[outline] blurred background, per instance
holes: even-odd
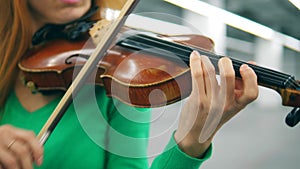
[[[150,27],[156,31],[162,31],[167,34],[198,33],[214,39],[216,53],[229,56],[244,61],[254,60],[259,65],[274,69],[289,74],[294,75],[296,79],[300,79],[300,39],[300,12],[298,7],[288,0],[177,0],[141,0],[134,12],[137,16],[127,24],[132,25],[137,25],[137,27]],[[202,169],[219,169],[223,168],[230,169],[295,169],[300,168],[300,125],[290,128],[284,122],[286,116],[293,108],[281,106],[281,97],[274,91],[260,86],[260,94],[258,99],[252,103],[218,132],[213,142],[213,157],[203,164]],[[180,108],[183,103],[177,103],[166,107],[154,109],[149,150],[150,160],[162,150],[172,132],[176,127]],[[146,19],[141,19],[140,16],[157,20],[157,24]],[[160,21],[168,22],[162,24]]]

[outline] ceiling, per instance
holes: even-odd
[[[224,1],[224,9],[236,14],[257,22],[261,24],[269,27],[279,32],[293,37],[300,40],[300,12],[298,8],[297,8],[287,0],[201,0],[211,4],[220,2]],[[163,0],[141,0],[137,7],[136,12],[145,12],[149,11],[154,12],[163,12],[175,15],[180,16],[182,12],[182,9]],[[253,38],[253,35],[248,34],[231,27],[228,27],[228,34],[233,37],[240,39],[245,39]]]
[[[225,0],[225,9],[231,12],[247,18],[269,27],[277,31],[282,33],[293,37],[300,40],[300,12],[298,8],[297,8],[287,0]],[[231,34],[238,34],[239,37],[241,35],[235,32],[237,31],[231,31]]]

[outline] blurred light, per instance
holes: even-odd
[[[108,8],[103,8],[105,9],[101,9],[101,14],[102,18],[104,18],[110,21],[115,19],[118,18],[119,14],[120,14],[120,10],[116,10]]]
[[[300,0],[289,0],[291,3],[299,9],[300,9]]]
[[[163,0],[165,1],[181,7],[207,17],[216,19],[226,24],[236,28],[257,36],[268,40],[273,40],[277,41],[281,43],[287,47],[297,51],[300,51],[300,41],[294,38],[275,31],[272,29],[261,24],[260,24],[248,19],[232,13],[199,0]]]

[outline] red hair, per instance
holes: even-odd
[[[17,64],[20,58],[29,47],[31,40],[31,35],[29,13],[26,0],[7,0],[3,1],[0,1],[0,22],[3,24],[0,24],[0,43],[0,75],[1,79],[0,84],[0,109],[3,109],[3,106],[8,95],[12,90],[14,85],[15,79],[17,76]]]
[[[17,66],[18,62],[25,53],[29,48],[31,44],[32,35],[30,13],[27,0],[1,0],[0,3],[0,42],[0,78],[1,76],[0,85],[0,110],[4,108],[4,105],[7,97],[12,90],[15,83],[16,77],[18,77],[18,68]],[[126,0],[92,0],[93,5],[97,5],[100,6],[100,10],[104,8],[120,9]],[[91,18],[98,21],[100,18],[100,12],[98,12]]]

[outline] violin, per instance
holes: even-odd
[[[189,61],[189,54],[191,50],[181,54],[168,53],[161,51],[158,47],[166,41],[143,34],[137,34],[118,41],[111,47],[106,53],[95,69],[94,77],[90,77],[87,82],[106,87],[107,95],[114,97],[130,105],[140,107],[157,107],[176,102],[188,96],[191,90],[191,78],[188,65]],[[86,39],[78,41],[68,41],[59,39],[29,52],[25,58],[19,62],[19,69],[23,72],[24,82],[33,92],[37,92],[53,90],[61,90],[66,91],[74,78],[94,49],[94,45]],[[199,35],[180,35],[176,36],[164,36],[166,38],[172,39],[177,41],[173,45],[177,43],[193,45],[203,49],[212,50],[213,46],[212,40],[206,37]],[[152,101],[148,96],[155,90],[159,90],[163,93],[156,93],[155,97]],[[123,29],[123,34],[133,29],[127,27]],[[153,39],[156,44],[149,44]],[[162,39],[163,35],[159,35]],[[167,49],[172,51],[174,49]]]
[[[90,77],[88,82],[98,85],[104,86],[108,96],[114,97],[130,105],[140,107],[156,107],[170,104],[186,98],[191,93],[191,79],[189,67],[189,55],[194,50],[198,51],[200,54],[208,56],[218,72],[217,62],[222,56],[215,54],[213,51],[214,44],[210,38],[200,35],[181,35],[171,36],[152,33],[151,36],[144,32],[139,30],[133,30],[133,28],[124,27],[122,33],[126,37],[120,37],[107,51],[102,60],[98,63],[94,77]],[[73,41],[57,40],[41,47],[29,53],[30,57],[25,57],[19,64],[20,69],[23,71],[25,83],[34,91],[55,90],[66,90],[72,82],[72,80],[80,68],[85,64],[86,60],[93,51],[93,46],[91,42],[87,45],[86,39],[78,41]],[[299,82],[291,75],[251,64],[246,63],[254,70],[257,75],[259,85],[272,89],[279,93],[282,98],[282,105],[300,108],[300,87]],[[237,78],[240,78],[239,67],[246,62],[231,58]],[[127,32],[135,32],[128,35]],[[154,96],[152,91],[156,91]]]
[[[193,50],[197,50],[200,54],[208,56],[217,69],[217,62],[222,56],[214,54],[212,51],[214,45],[212,40],[207,37],[199,35],[182,35],[170,36],[157,34],[155,37],[140,33],[124,38],[119,41],[109,49],[97,67],[97,71],[94,84],[104,86],[109,96],[115,97],[130,105],[141,107],[158,106],[175,102],[189,95],[191,89],[189,69],[189,55]],[[26,57],[20,61],[19,66],[23,72],[26,85],[34,91],[55,90],[66,90],[71,83],[74,76],[74,69],[80,69],[84,64],[86,60],[93,51],[93,47],[84,48],[87,42],[86,39],[79,41],[73,41],[57,40],[41,47],[29,53],[30,57]],[[250,64],[249,65],[256,73],[258,77],[258,83],[263,86],[276,90],[281,96],[283,101],[283,105],[296,107],[300,106],[300,99],[299,82],[295,80],[293,76]],[[151,92],[157,89],[163,91],[166,96],[155,96],[154,102],[150,102],[148,97]],[[234,69],[237,77],[240,77],[239,68],[244,62],[231,58],[233,63]],[[113,91],[112,86],[116,87],[117,91]],[[125,93],[129,96],[120,95]],[[88,79],[91,84],[92,79]],[[128,89],[128,93],[123,92]],[[133,28],[126,28],[127,30]]]
[[[116,98],[129,105],[140,107],[156,107],[171,104],[188,97],[192,89],[189,62],[189,57],[192,51],[196,50],[202,55],[208,56],[218,72],[218,60],[224,56],[218,55],[213,52],[214,43],[210,38],[200,35],[191,34],[187,35],[179,35],[173,36],[151,33],[126,27],[123,27],[119,37],[115,39],[115,43],[110,44],[101,60],[92,66],[93,71],[85,82],[103,86],[108,96]],[[91,34],[77,41],[69,41],[61,39],[54,40],[36,48],[30,51],[23,58],[18,65],[23,74],[24,82],[33,92],[59,90],[68,91],[73,82],[85,67],[91,55],[95,53],[95,48],[100,34]],[[258,78],[258,84],[265,87],[272,89],[279,93],[282,98],[282,105],[286,106],[295,107],[286,119],[288,125],[293,126],[297,124],[300,119],[300,83],[291,75],[255,65],[231,58],[237,79],[241,77],[239,69],[242,64],[248,64],[255,72]],[[53,123],[40,132],[44,135],[39,135],[43,144],[45,141],[44,136],[47,138],[54,128],[58,121],[49,118]],[[90,30],[93,32],[93,28],[99,31],[102,27],[95,26]]]

